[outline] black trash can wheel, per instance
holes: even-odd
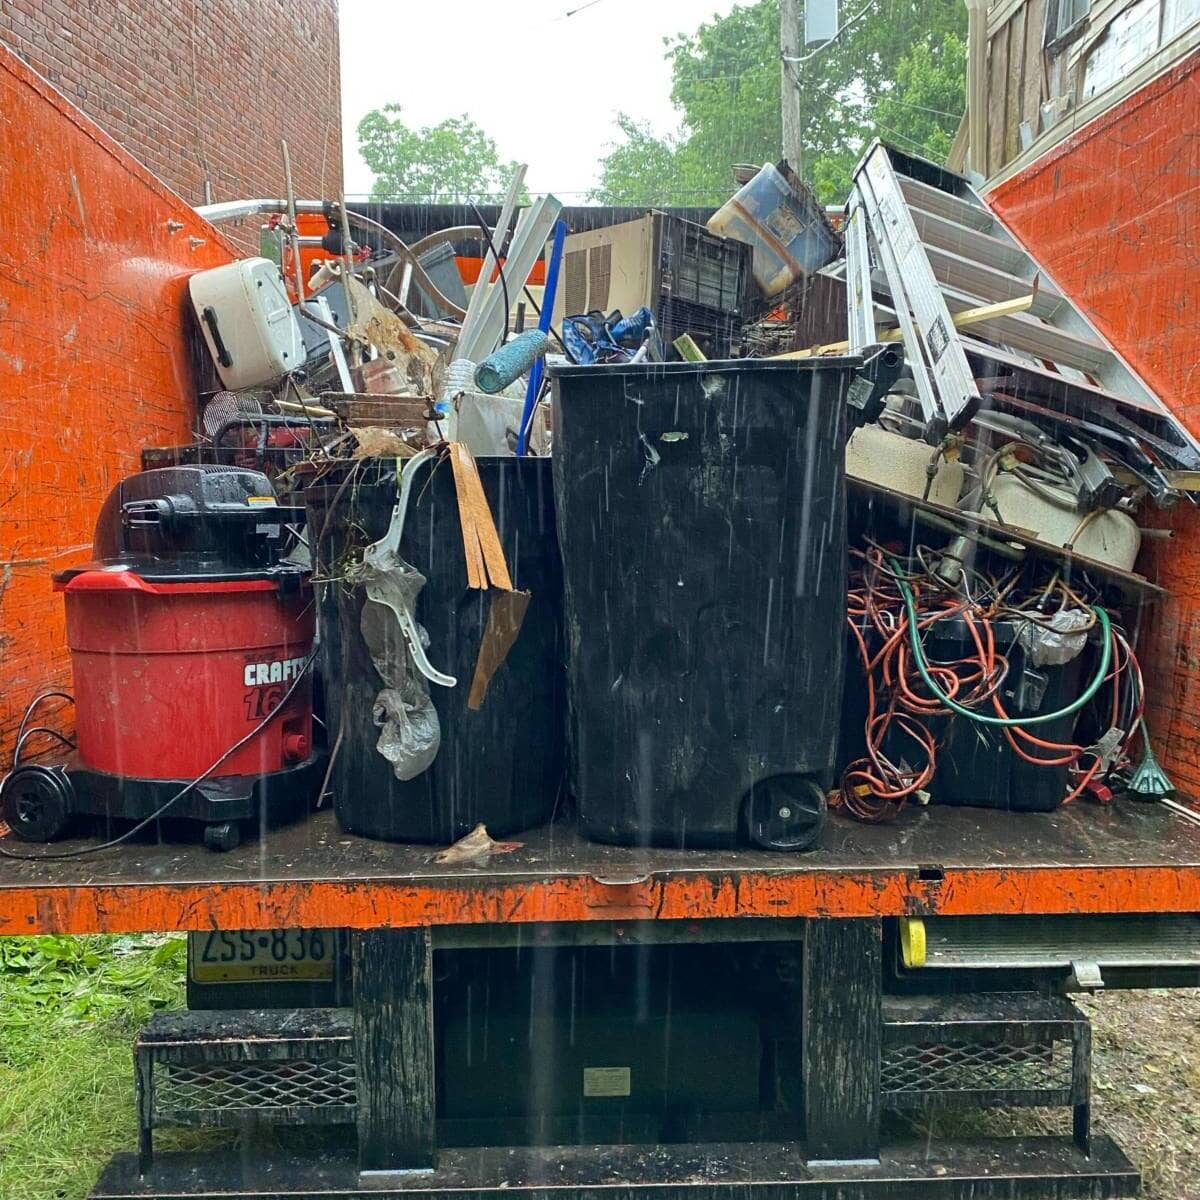
[[[826,792],[811,778],[798,775],[778,775],[762,781],[754,786],[744,800],[745,832],[750,843],[763,848],[778,850],[801,850],[809,848],[814,844],[824,825],[827,808]]]

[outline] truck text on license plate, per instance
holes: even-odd
[[[334,930],[310,929],[278,929],[247,931],[212,931],[189,934],[189,977],[196,983],[251,982],[261,983],[325,980],[332,979],[336,954],[336,939]]]

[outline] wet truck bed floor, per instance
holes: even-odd
[[[437,1170],[404,1172],[362,1183],[351,1158],[312,1162],[286,1158],[242,1159],[234,1153],[221,1162],[212,1155],[174,1155],[140,1179],[134,1155],[118,1155],[91,1194],[95,1200],[192,1200],[212,1196],[260,1200],[347,1200],[351,1197],[457,1200],[492,1190],[499,1194],[544,1198],[555,1196],[608,1196],[621,1200],[652,1196],[663,1200],[784,1200],[794,1196],[815,1200],[883,1200],[961,1200],[1063,1200],[1137,1195],[1139,1176],[1121,1151],[1107,1138],[1095,1139],[1092,1155],[1086,1158],[1065,1138],[1002,1139],[904,1143],[886,1148],[878,1163],[805,1165],[800,1145],[764,1144],[638,1147],[634,1146],[445,1150]]]
[[[586,841],[567,823],[551,825],[513,836],[520,847],[477,864],[437,864],[432,847],[383,843],[343,834],[328,810],[269,832],[224,855],[193,844],[131,844],[79,858],[38,862],[0,859],[0,934],[73,933],[289,927],[370,927],[553,921],[1107,912],[1184,912],[1200,910],[1200,828],[1163,807],[1129,802],[1103,808],[1079,803],[1049,815],[952,808],[912,808],[891,825],[868,826],[833,817],[814,850],[802,853],[737,850],[682,850],[608,846]],[[4,840],[5,849],[35,854],[85,848],[84,839],[43,847]]]

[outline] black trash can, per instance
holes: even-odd
[[[779,849],[810,845],[819,829],[836,758],[843,677],[846,568],[844,441],[847,390],[862,362],[856,356],[804,360],[732,361],[561,368],[554,370],[555,493],[564,570],[572,749],[572,783],[584,832],[607,843],[724,847],[742,840]]]
[[[548,459],[478,458],[479,473],[506,555],[514,588],[533,593],[523,624],[510,653],[492,679],[481,709],[472,712],[466,705],[490,604],[489,594],[468,587],[456,495],[450,462],[420,466],[414,481],[399,554],[428,580],[416,599],[416,619],[429,635],[428,657],[435,668],[458,678],[455,688],[427,685],[440,726],[440,747],[430,766],[411,779],[400,779],[379,748],[376,701],[384,687],[361,629],[366,588],[345,583],[347,567],[361,561],[363,548],[387,532],[397,491],[393,460],[372,460],[351,483],[333,482],[306,491],[310,544],[315,547],[318,581],[320,649],[318,664],[323,679],[330,743],[342,737],[331,774],[335,813],[346,831],[396,841],[451,843],[482,822],[494,838],[542,824],[550,818],[563,781],[565,730],[561,581]],[[398,623],[390,616],[374,628],[386,631],[388,654],[404,652]]]

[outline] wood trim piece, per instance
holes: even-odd
[[[1020,151],[1018,127],[1022,119],[1022,105],[1025,87],[1024,83],[1026,72],[1036,64],[1029,64],[1027,54],[1027,19],[1028,7],[1022,7],[1014,16],[1009,28],[1009,73],[1006,86],[1004,154],[1006,161],[1016,156]]]
[[[1005,123],[1007,93],[1009,84],[1009,37],[1012,26],[1007,26],[989,42],[989,78],[987,102],[987,169],[989,173],[999,170],[1005,161],[1006,130]]]
[[[987,35],[990,39],[1006,25],[1011,19],[1028,5],[1029,0],[999,0],[987,11]]]
[[[1045,74],[1044,61],[1041,46],[1045,14],[1045,0],[1030,0],[1026,13],[1022,90],[1020,106],[1021,120],[1029,122],[1035,141],[1040,129],[1040,107],[1043,96],[1042,82]],[[1018,134],[1018,153],[1020,146]]]
[[[985,6],[986,0],[967,0],[968,20],[967,115],[969,131],[966,160],[972,170],[984,177],[987,173],[987,117],[988,45]]]

